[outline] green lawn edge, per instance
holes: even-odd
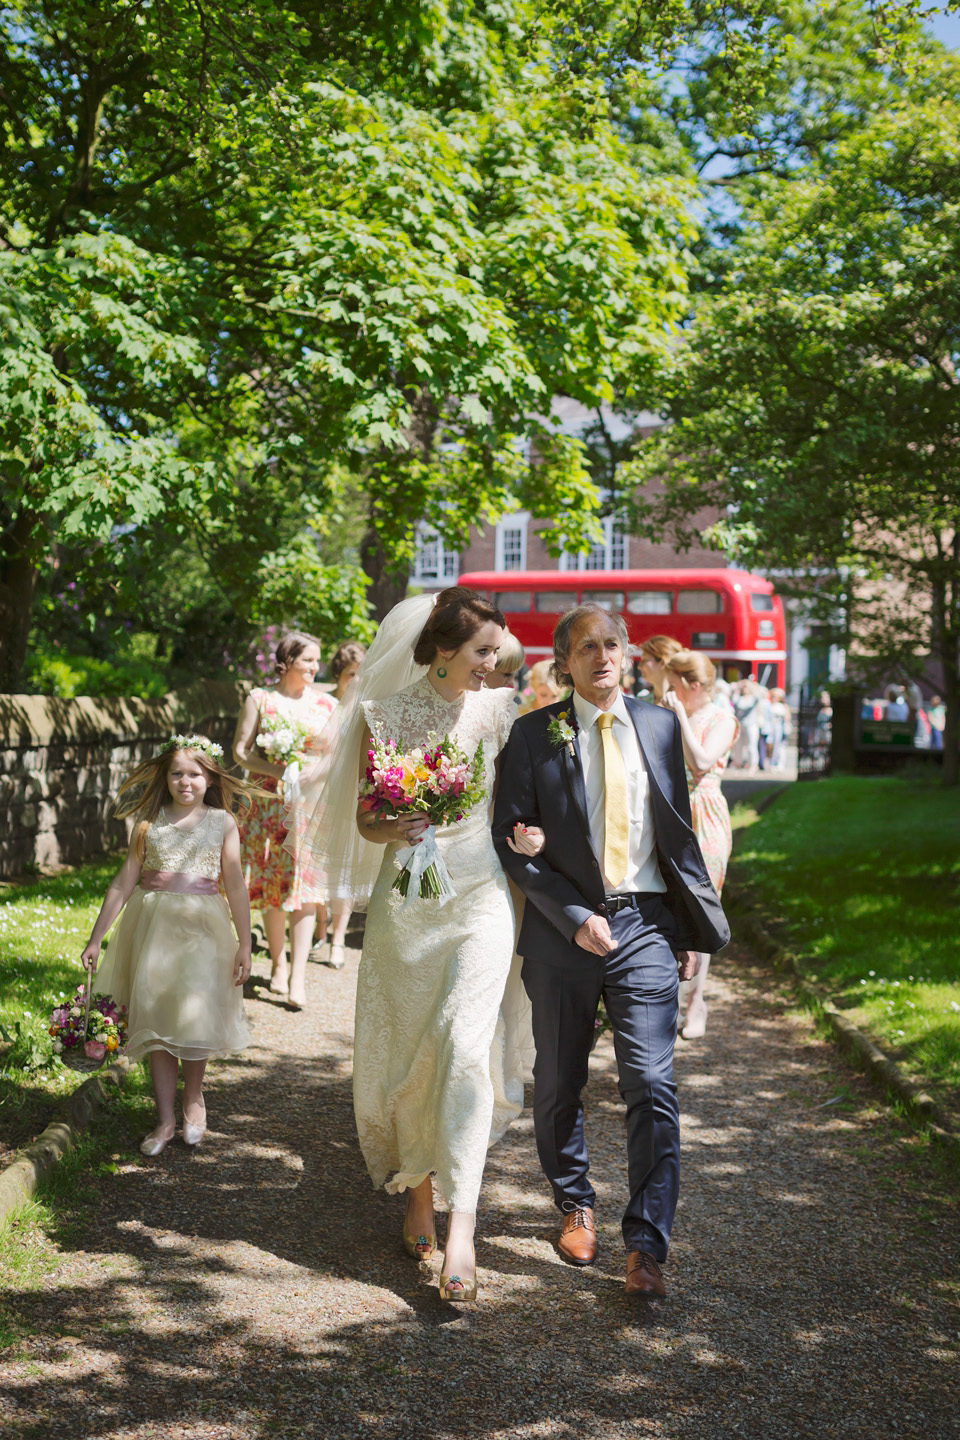
[[[958,981],[956,922],[960,892],[960,795],[934,780],[909,776],[835,776],[785,787],[761,809],[739,804],[734,810],[735,844],[729,872],[732,889],[761,917],[782,945],[800,958],[805,971],[849,1018],[941,1102],[955,1111],[960,1101],[960,985]]]

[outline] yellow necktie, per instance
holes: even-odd
[[[607,880],[614,888],[623,882],[628,870],[628,838],[629,834],[626,775],[622,753],[612,730],[614,715],[609,711],[600,714],[596,722],[601,734],[604,768],[604,843],[603,868]]]

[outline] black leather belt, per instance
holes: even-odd
[[[637,893],[606,895],[604,901],[604,907],[607,914],[612,915],[623,909],[638,908],[638,902],[642,897]]]
[[[639,909],[646,901],[665,898],[661,892],[631,892],[623,894],[606,895],[600,913],[611,915],[625,909]]]

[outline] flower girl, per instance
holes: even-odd
[[[127,906],[95,988],[128,1007],[128,1057],[135,1060],[149,1052],[158,1123],[139,1147],[145,1155],[158,1156],[175,1135],[175,1103],[179,1063],[183,1071],[183,1141],[192,1146],[201,1142],[207,1125],[202,1086],[207,1059],[242,1049],[251,1041],[242,1006],[242,986],[251,971],[251,936],[248,898],[242,874],[238,825],[228,810],[245,787],[222,770],[222,748],[201,735],[176,735],[155,756],[137,766],[120,789],[115,814],[138,817],[126,861],[110,886],[81,960],[88,970],[96,967],[105,933]],[[227,900],[218,893],[221,875]]]

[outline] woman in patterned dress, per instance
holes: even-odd
[[[321,937],[326,931],[326,896],[319,877],[305,877],[284,846],[287,834],[283,796],[280,792],[285,765],[269,759],[256,740],[264,721],[276,717],[294,720],[310,729],[304,752],[307,757],[321,755],[320,737],[336,706],[335,700],[312,686],[320,661],[320,645],[309,635],[293,632],[281,639],[274,658],[278,681],[273,687],[252,689],[243,706],[234,738],[233,753],[238,765],[258,778],[267,795],[255,796],[251,810],[241,823],[244,871],[252,906],[262,914],[271,956],[270,991],[299,1010],[306,1003],[305,984],[306,965],[319,915]],[[290,916],[290,954],[289,977],[285,948],[286,915]]]
[[[341,642],[331,659],[328,669],[329,677],[335,682],[331,697],[339,706],[345,700],[350,687],[359,669],[365,653],[364,647],[356,641]],[[326,963],[333,969],[343,969],[345,962],[345,940],[351,912],[349,902],[335,895],[329,896],[332,916],[330,949]],[[324,939],[322,932],[318,937],[318,942]]]
[[[721,779],[738,732],[737,718],[712,700],[717,671],[711,661],[701,653],[681,649],[666,660],[665,669],[669,689],[659,702],[676,713],[680,722],[693,825],[713,885],[720,894],[733,844],[728,805],[721,789]],[[690,984],[682,1036],[688,1040],[702,1037],[706,1027],[707,1006],[703,996],[710,957],[702,953],[699,971]]]

